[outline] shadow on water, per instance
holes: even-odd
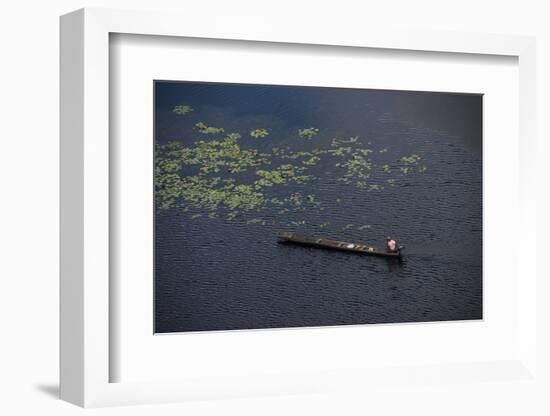
[[[405,260],[403,256],[402,256],[398,258],[384,258],[379,260],[385,260],[387,265],[387,269],[390,273],[399,271],[400,270],[404,267]]]

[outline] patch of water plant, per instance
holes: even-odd
[[[184,115],[190,112],[194,111],[194,110],[191,106],[187,105],[178,105],[173,108],[172,112],[178,115]]]
[[[191,219],[207,218],[211,219],[222,218],[226,221],[241,221],[253,225],[264,225],[275,222],[292,226],[307,226],[306,220],[295,217],[312,210],[323,211],[322,198],[311,190],[318,189],[315,184],[335,179],[344,186],[351,186],[368,192],[384,190],[384,185],[398,186],[397,178],[415,172],[421,173],[428,169],[425,165],[418,167],[421,158],[418,154],[391,156],[387,146],[381,149],[373,149],[362,143],[359,136],[332,139],[327,147],[315,142],[315,147],[308,149],[277,145],[261,152],[259,144],[273,139],[267,128],[256,128],[248,131],[248,135],[263,141],[244,140],[238,132],[226,133],[223,127],[212,127],[203,122],[197,122],[191,132],[181,132],[192,137],[155,146],[155,199],[157,210],[180,209],[188,213]],[[318,128],[310,127],[298,130],[299,137],[309,140],[322,133]],[[174,107],[173,112],[177,117],[195,110],[187,104]],[[330,172],[324,177],[316,177],[314,169],[320,163],[324,163],[322,171]],[[367,230],[371,225],[361,225],[357,230]],[[318,225],[323,228],[330,226],[328,221]],[[352,229],[354,224],[346,224],[345,229]],[[273,211],[279,216],[273,220]],[[193,137],[198,134],[209,138]],[[264,217],[269,213],[270,221]]]

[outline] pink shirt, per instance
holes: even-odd
[[[388,243],[388,247],[391,251],[395,251],[396,249],[396,242],[393,240],[389,240]]]

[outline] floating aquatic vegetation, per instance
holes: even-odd
[[[303,138],[310,139],[317,135],[319,133],[319,129],[311,127],[309,128],[303,129],[299,129],[298,132],[299,136]]]
[[[199,122],[195,124],[195,129],[197,129],[200,133],[205,134],[216,134],[223,133],[224,129],[223,128],[219,128],[207,126],[204,122]]]
[[[169,159],[165,159],[167,160],[159,160],[157,164],[158,168],[164,173],[175,173],[181,170],[182,166],[182,162],[179,160]]]
[[[190,112],[194,111],[194,110],[191,106],[187,105],[178,105],[173,108],[172,112],[178,115],[184,115]]]
[[[310,152],[314,155],[318,155],[327,154],[328,152],[328,150],[326,150],[316,147]]]
[[[319,160],[320,162],[320,158],[316,156],[312,156],[312,157],[304,161],[302,161],[302,164],[305,165],[310,166],[314,166]]]
[[[327,153],[329,153],[333,155],[334,156],[344,156],[352,151],[352,148],[348,146],[349,147],[339,147],[335,149],[328,150]]]
[[[205,174],[226,171],[232,173],[237,173],[246,170],[246,168],[253,167],[268,163],[267,155],[260,155],[256,149],[242,149],[237,141],[241,138],[238,134],[229,134],[224,140],[210,140],[206,141],[202,140],[195,142],[193,147],[185,148],[181,148],[178,154],[182,164],[191,166],[196,165],[200,166],[200,171]]]
[[[312,194],[308,194],[310,195],[307,195],[307,202],[308,204],[320,209],[321,210],[322,210],[321,205],[322,204],[318,201],[316,196]]]
[[[194,219],[199,218],[203,215],[199,213],[200,214],[195,214],[191,216],[191,219]]]
[[[348,230],[352,228],[353,228],[353,224],[346,224],[343,228],[342,226],[342,230]]]
[[[427,167],[425,166],[421,166],[420,168],[419,166],[418,172],[422,173],[426,171],[427,169]]]
[[[312,157],[313,155],[313,153],[302,151],[298,151],[290,154],[285,154],[281,156],[284,159],[290,159],[294,160],[299,158]]]
[[[270,199],[270,203],[274,205],[284,205],[284,201],[283,201],[278,198],[274,197]]]
[[[271,154],[274,156],[280,156],[284,158],[285,156],[285,149],[278,147],[273,147],[271,150]]]
[[[286,182],[286,180],[282,172],[278,170],[271,171],[261,170],[256,171],[256,175],[260,176],[261,179],[255,181],[256,188],[269,187],[278,184],[282,184]]]
[[[263,205],[265,199],[263,194],[258,192],[253,191],[252,185],[239,185],[234,187],[234,191],[227,195],[223,201],[225,205],[228,208],[232,210],[238,209],[246,211],[258,208]]]
[[[303,184],[315,179],[315,177],[311,175],[301,175],[294,177],[293,180],[296,184]]]
[[[290,183],[292,182],[297,183],[304,183],[313,178],[309,175],[297,175],[305,170],[305,167],[296,166],[289,164],[284,164],[273,170],[260,170],[256,171],[256,175],[260,176],[260,179],[255,181],[254,184],[257,189]]]
[[[413,154],[409,156],[404,156],[400,158],[400,161],[407,165],[409,165],[416,164],[421,158],[419,155]]]
[[[287,198],[284,199],[293,206],[296,207],[300,207],[303,205],[304,199],[302,194],[298,192],[296,192],[292,194]]]
[[[325,228],[330,225],[330,222],[326,222],[319,225],[320,228]]]
[[[250,224],[267,224],[266,220],[250,215],[258,214],[268,208],[275,209],[279,216],[292,212],[296,213],[311,210],[321,211],[325,209],[316,195],[308,191],[310,184],[323,178],[312,175],[313,167],[323,161],[329,172],[331,168],[326,162],[332,161],[332,166],[342,169],[337,181],[369,191],[379,191],[384,189],[380,182],[394,186],[395,179],[391,177],[392,170],[400,169],[402,175],[411,172],[421,158],[416,154],[399,157],[396,165],[385,164],[378,167],[371,158],[374,151],[361,144],[358,136],[343,139],[335,138],[326,146],[318,145],[309,151],[303,149],[303,145],[297,143],[292,146],[277,146],[261,153],[251,140],[242,141],[239,133],[229,133],[222,137],[218,136],[203,140],[197,140],[185,145],[181,142],[170,142],[155,146],[155,195],[157,207],[162,210],[177,207],[185,211],[203,210],[201,214],[193,214],[192,219],[202,215],[211,219],[220,217],[230,220],[246,221]],[[223,134],[225,129],[206,125],[203,121],[195,124],[194,130],[202,134]],[[299,136],[309,140],[319,133],[319,128],[300,129]],[[266,128],[249,130],[250,137],[263,138],[270,134]],[[422,172],[427,168],[421,165],[416,171]],[[385,153],[389,149],[383,148],[375,153]],[[178,109],[182,114],[194,110]],[[319,227],[326,227],[331,223],[323,223]],[[325,161],[322,155],[331,155]],[[337,198],[336,203],[341,204],[342,200]],[[300,221],[293,225],[304,225]],[[365,225],[357,229],[366,230]]]
[[[351,158],[342,163],[336,165],[340,167],[346,168],[346,173],[337,180],[347,184],[354,182],[357,187],[364,187],[371,174],[370,172],[373,166],[371,160],[367,157],[369,153],[373,152],[369,149],[357,149],[352,153]]]
[[[359,136],[355,136],[347,139],[343,139],[333,138],[331,142],[331,147],[343,147],[340,145],[345,144],[353,144],[358,142],[359,140]]]
[[[157,167],[155,174],[155,183],[157,203],[161,208],[166,209],[173,207],[178,200],[183,196],[183,182],[179,175],[175,174],[161,174]]]
[[[226,216],[226,217],[228,220],[232,220],[236,218],[238,215],[238,213],[236,212],[229,212]]]
[[[418,154],[413,154],[409,156],[402,156],[399,160],[404,165],[399,168],[399,169],[401,173],[406,175],[410,172],[412,172],[413,166],[416,166],[421,158]]]
[[[359,227],[358,228],[359,231],[363,231],[365,230],[372,229],[372,225],[368,224],[364,225],[363,225]]]
[[[253,130],[249,133],[251,137],[257,138],[263,138],[269,135],[269,133],[266,129],[262,128],[257,129]]]

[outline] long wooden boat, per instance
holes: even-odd
[[[329,249],[351,252],[361,254],[380,256],[397,258],[401,258],[401,250],[394,252],[387,251],[386,249],[373,247],[362,244],[327,239],[310,236],[304,236],[289,232],[279,232],[277,235],[279,243],[291,243]]]

